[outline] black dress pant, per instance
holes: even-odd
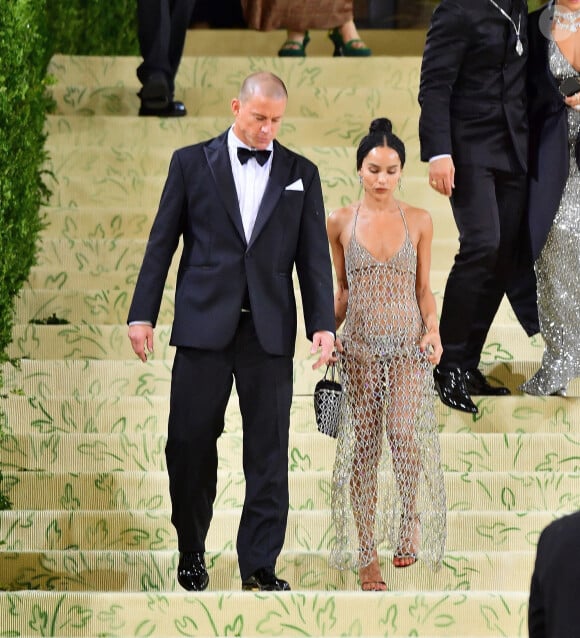
[[[288,481],[288,441],[293,379],[293,357],[270,355],[263,350],[258,341],[250,313],[242,313],[235,338],[225,350],[218,352],[178,347],[173,365],[169,423],[166,455],[172,504],[172,521],[177,531],[180,551],[205,551],[205,541],[212,517],[217,483],[218,458],[217,441],[224,429],[224,416],[234,380],[236,385],[243,428],[242,464],[246,483],[245,498],[237,538],[238,562],[242,579],[248,578],[256,569],[264,567],[273,569],[284,542],[289,504]]]
[[[440,323],[440,332],[444,350],[440,365],[444,369],[459,367],[463,370],[477,367],[488,332],[506,291],[521,323],[530,335],[538,330],[535,279],[531,260],[526,261],[525,256],[529,254],[527,235],[523,229],[526,198],[526,175],[475,166],[458,165],[456,169],[455,188],[451,197],[451,205],[458,230],[460,246],[446,284]]]
[[[195,4],[195,0],[137,0],[138,37],[143,61],[137,70],[137,76],[143,84],[151,73],[160,71],[165,74],[172,97],[174,92],[174,81],[181,59],[186,35]]]

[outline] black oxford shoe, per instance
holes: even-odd
[[[140,109],[139,110],[139,116],[175,117],[181,117],[187,114],[186,108],[182,102],[170,100],[164,103],[163,101],[147,100],[142,100]]]
[[[454,409],[474,414],[478,412],[478,408],[472,401],[466,388],[464,375],[459,368],[444,370],[436,366],[433,373],[435,388],[441,401],[446,405]]]
[[[182,552],[180,556],[177,572],[177,578],[180,585],[185,589],[189,591],[202,591],[206,589],[209,582],[209,578],[205,563],[203,552]]]
[[[273,571],[267,568],[262,568],[257,570],[247,579],[242,581],[242,590],[247,591],[288,591],[291,589],[289,583],[286,581],[277,577]]]
[[[486,378],[477,367],[464,372],[465,383],[467,391],[471,395],[505,396],[511,394],[509,389],[503,386],[494,386],[490,385]]]

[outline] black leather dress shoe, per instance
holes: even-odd
[[[511,394],[509,389],[503,386],[494,386],[490,385],[486,378],[479,369],[473,368],[464,372],[465,383],[467,391],[471,395],[503,396]]]
[[[470,413],[477,413],[478,409],[471,399],[466,387],[464,375],[459,368],[449,369],[441,369],[437,366],[433,371],[435,387],[441,401],[446,405],[454,409]]]
[[[187,114],[186,108],[182,102],[171,100],[167,101],[143,100],[142,99],[139,111],[139,116],[175,117],[181,117]]]
[[[180,585],[185,589],[189,591],[202,591],[207,588],[209,581],[208,573],[206,569],[203,552],[182,552],[180,556],[177,572],[177,578]]]
[[[267,568],[262,568],[257,570],[247,579],[242,581],[242,590],[247,591],[288,591],[291,589],[289,583],[286,581],[277,577],[273,571]]]

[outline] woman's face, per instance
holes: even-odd
[[[580,0],[557,0],[557,6],[564,10],[575,11],[580,10]]]
[[[402,173],[401,162],[397,151],[387,146],[380,146],[372,149],[366,156],[359,171],[364,191],[377,197],[381,197],[394,192],[397,186]]]

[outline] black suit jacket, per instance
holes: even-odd
[[[519,57],[515,51],[516,39],[514,29],[509,21],[488,0],[442,0],[434,11],[427,35],[421,69],[419,99],[421,110],[419,125],[422,161],[427,161],[437,154],[451,154],[455,164],[475,165],[517,172],[526,171],[527,155],[527,126],[525,96],[525,70],[527,46],[526,26],[527,20],[527,4],[521,0],[513,0],[514,8],[510,13],[517,26],[521,16],[520,34],[525,54]],[[496,0],[500,6],[506,7],[506,0]]]
[[[544,7],[530,14],[529,26],[530,54],[528,68],[528,93],[530,132],[529,188],[529,207],[528,214],[533,257],[537,259],[545,242],[559,204],[569,171],[569,163],[567,109],[557,83],[549,68],[548,54],[549,40],[541,33],[540,22]]]
[[[579,603],[580,581],[580,512],[559,519],[551,524],[541,533],[538,545],[534,571],[532,576],[528,616],[529,638],[572,638],[580,633],[580,607]]]
[[[128,322],[148,320],[155,324],[169,267],[180,240],[183,244],[178,271],[175,298],[175,312],[171,340],[172,345],[220,351],[227,346],[235,334],[245,293],[248,289],[255,328],[262,347],[271,354],[293,356],[297,326],[293,278],[294,265],[298,273],[307,337],[311,337],[316,330],[335,330],[332,289],[332,273],[325,224],[325,214],[318,170],[312,162],[275,142],[270,176],[250,241],[246,242],[228,153],[227,132],[214,139],[177,150],[173,155],[157,215],[153,224],[128,317]]]

